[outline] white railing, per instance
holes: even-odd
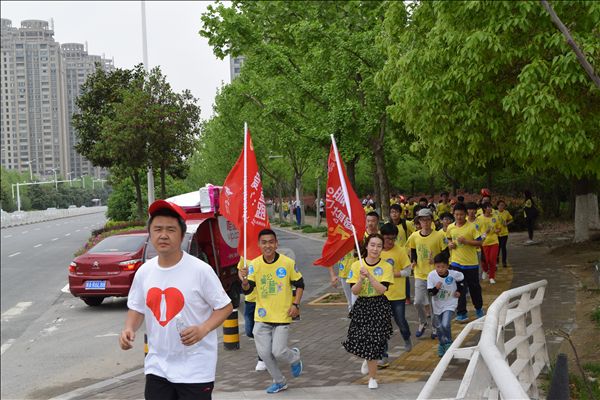
[[[453,359],[470,360],[455,398],[460,399],[482,398],[489,399],[519,399],[540,398],[535,380],[544,367],[549,364],[549,360],[541,317],[541,306],[544,297],[547,280],[543,280],[503,292],[490,306],[486,316],[467,324],[440,361],[418,396],[419,400],[436,398],[436,387],[441,380],[448,366]],[[481,336],[478,344],[471,347],[461,347],[464,341],[476,330],[481,330]]]
[[[14,226],[22,225],[75,216],[103,212],[104,214],[107,210],[107,206],[96,206],[94,207],[86,207],[63,209],[50,209],[42,211],[18,211],[10,213],[1,212],[1,227],[6,228]]]

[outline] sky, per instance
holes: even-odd
[[[229,59],[219,60],[213,54],[207,40],[197,33],[202,27],[200,17],[211,2],[205,1],[146,1],[146,14],[148,54],[149,68],[159,66],[176,92],[189,89],[197,99],[201,108],[202,118],[207,119],[213,114],[212,107],[217,89],[230,82],[229,71]],[[121,68],[130,68],[139,63],[143,62],[141,8],[141,1],[1,1],[0,8],[2,18],[11,19],[13,27],[20,27],[21,21],[28,19],[54,20],[54,39],[60,43],[88,43],[88,53],[114,59],[115,66]]]

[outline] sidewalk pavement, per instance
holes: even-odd
[[[281,369],[288,378],[288,390],[276,395],[281,398],[298,399],[330,399],[334,398],[365,399],[375,396],[381,399],[396,398],[415,398],[437,364],[437,340],[431,340],[429,328],[420,339],[414,337],[417,321],[415,307],[407,306],[406,315],[413,334],[413,350],[409,353],[404,352],[402,339],[396,330],[390,342],[390,367],[378,372],[380,387],[376,392],[366,389],[366,378],[360,374],[361,360],[346,352],[341,345],[346,336],[349,322],[346,305],[309,305],[305,303],[302,308],[301,320],[293,323],[290,332],[290,346],[300,348],[304,365],[304,372],[299,378],[291,379],[288,367]],[[525,234],[518,233],[510,235],[509,260],[512,267],[499,269],[495,286],[482,281],[485,310],[502,291],[542,279],[549,281],[542,313],[544,326],[548,330],[562,328],[570,332],[575,326],[575,281],[570,275],[555,273],[559,265],[547,255],[548,249],[542,245],[524,246]],[[253,341],[242,334],[244,327],[240,327],[240,350],[227,351],[220,348],[214,399],[258,399],[266,397],[265,389],[271,382],[268,372],[255,372],[256,353]],[[143,368],[113,379],[57,397],[61,399],[143,399],[144,385]],[[448,381],[439,397],[454,397],[467,363],[458,361],[451,364],[444,375],[444,380]],[[552,361],[562,339],[547,335],[550,357]],[[463,326],[455,322],[452,326],[454,338]],[[476,344],[479,338],[475,333],[465,345]],[[474,318],[473,308],[469,302],[470,318]],[[309,236],[324,239],[321,234],[309,234]],[[330,292],[342,292],[331,288]]]

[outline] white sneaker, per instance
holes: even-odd
[[[376,389],[378,388],[378,384],[375,378],[370,378],[368,384],[368,388],[371,389]]]
[[[264,362],[264,361],[259,360],[256,365],[255,370],[256,371],[263,371],[267,370],[266,366]]]
[[[496,283],[495,279],[491,278],[489,281],[490,284],[495,284]]]
[[[484,272],[482,272],[482,280],[487,280],[489,276],[488,273]]]
[[[525,244],[526,245],[530,245],[534,243],[536,243],[532,240],[530,239],[526,241]]]
[[[367,360],[364,360],[361,366],[361,373],[364,375],[368,374],[369,370],[368,369],[368,365]]]

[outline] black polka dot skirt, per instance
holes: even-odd
[[[393,331],[391,320],[392,316],[392,311],[390,303],[384,295],[370,297],[358,297],[352,308],[350,315],[351,320],[348,332],[347,340],[342,343],[346,351],[361,358],[369,360],[377,360],[382,358],[387,341],[391,338]]]

